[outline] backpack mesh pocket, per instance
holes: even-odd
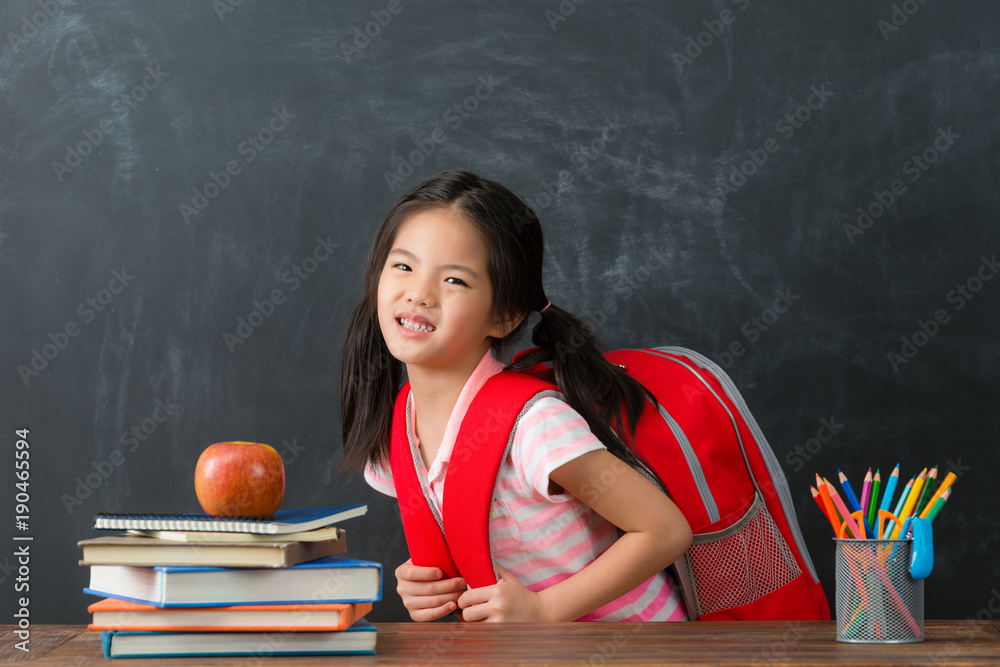
[[[793,581],[801,572],[795,558],[758,494],[751,507],[737,523],[721,531],[696,535],[688,552],[675,563],[675,571],[681,587],[689,618],[693,619],[703,615],[748,604]]]

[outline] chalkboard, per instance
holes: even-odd
[[[284,507],[367,501],[369,516],[347,523],[350,554],[384,563],[386,596],[370,615],[375,622],[408,619],[394,590],[393,569],[407,558],[397,508],[354,475],[337,474],[341,445],[338,400],[339,351],[347,315],[360,294],[362,259],[379,218],[405,189],[443,168],[467,168],[506,184],[535,206],[546,233],[545,289],[554,302],[592,322],[609,347],[682,345],[716,359],[740,388],[786,472],[809,551],[833,600],[833,534],[808,493],[816,472],[833,479],[839,467],[858,485],[870,465],[886,475],[899,462],[904,480],[933,464],[958,475],[953,497],[936,523],[936,567],[926,583],[927,618],[994,618],[1000,575],[996,552],[1000,529],[989,486],[997,471],[1000,384],[998,227],[1000,7],[987,1],[767,2],[762,0],[480,3],[391,0],[363,3],[245,0],[16,0],[4,3],[0,87],[1,456],[0,579],[4,624],[28,597],[31,623],[86,623],[88,572],[75,563],[96,512],[198,511],[192,475],[200,451],[223,439],[267,442],[284,454],[289,482]],[[30,477],[19,491],[15,471],[18,430],[28,430]],[[19,520],[15,502],[26,488],[28,512]]]

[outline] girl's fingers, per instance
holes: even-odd
[[[423,622],[432,621],[447,615],[456,610],[457,606],[455,602],[450,602],[436,607],[414,610],[410,610],[410,616],[414,621]]]
[[[458,599],[458,604],[463,610],[471,606],[489,601],[492,587],[483,587],[481,588],[466,590]]]
[[[458,604],[458,599],[459,595],[455,593],[435,596],[402,596],[404,604],[411,611],[417,610],[432,609],[447,606],[451,603],[453,610]]]
[[[407,595],[417,597],[422,597],[446,595],[455,595],[456,599],[459,594],[466,590],[464,582],[460,579],[448,579],[450,580],[434,581],[429,582],[423,581],[397,580],[397,592],[402,596]]]
[[[412,560],[408,560],[397,568],[395,572],[397,579],[403,579],[417,581],[434,581],[442,578],[444,574],[439,568],[433,567],[421,567],[412,564]]]

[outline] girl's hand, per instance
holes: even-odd
[[[442,617],[458,609],[458,600],[467,587],[462,578],[443,579],[444,573],[437,567],[417,567],[409,559],[395,570],[397,581],[397,590],[413,621],[431,621]]]
[[[527,621],[542,622],[550,619],[545,619],[545,610],[540,596],[528,589],[511,574],[498,566],[497,570],[501,578],[498,584],[469,590],[462,594],[458,601],[459,607],[463,609],[463,620],[471,622],[483,621],[490,622],[502,622],[506,621],[521,622]]]

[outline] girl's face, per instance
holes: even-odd
[[[380,327],[390,353],[409,367],[473,369],[489,348],[491,336],[502,336],[504,332],[494,316],[492,284],[488,272],[487,250],[481,235],[467,219],[452,209],[436,208],[418,212],[403,221],[391,246],[378,283],[378,316]]]

